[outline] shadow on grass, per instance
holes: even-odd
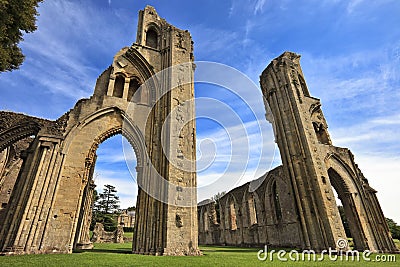
[[[257,252],[261,250],[265,249],[265,247],[242,247],[222,246],[204,246],[204,245],[199,248],[203,251],[218,252],[227,253],[232,252],[251,253]],[[295,248],[274,247],[268,247],[269,250],[276,250],[274,251],[283,250],[289,252]]]
[[[234,252],[243,253],[254,253],[254,252],[259,250],[257,249],[258,250],[254,249],[255,250],[249,249],[245,250],[239,249],[225,249],[227,250],[221,249],[217,249],[206,248],[202,248],[201,251],[205,253],[211,252],[226,253],[236,253]]]
[[[117,249],[102,249],[94,248],[96,249],[84,250],[74,250],[73,253],[106,253],[123,254],[132,254],[132,251],[125,248]]]

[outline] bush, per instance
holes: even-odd
[[[124,232],[134,232],[134,227],[123,227]]]

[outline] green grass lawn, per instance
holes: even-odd
[[[133,232],[124,232],[124,237],[131,238],[133,238]]]
[[[251,248],[217,247],[205,246],[201,247],[204,255],[200,256],[175,257],[169,256],[151,256],[130,254],[131,248],[131,243],[123,244],[96,244],[94,249],[89,251],[82,251],[71,254],[37,255],[7,256],[0,257],[0,266],[165,266],[205,266],[209,267],[214,266],[308,266],[340,266],[344,265],[349,266],[399,266],[400,260],[400,255],[396,255],[396,262],[366,262],[362,260],[359,262],[350,262],[330,261],[327,257],[321,262],[300,261],[296,262],[279,262],[275,253],[274,255],[273,262],[268,261],[259,261],[257,258],[257,253],[260,249]],[[375,253],[370,258],[375,259]]]

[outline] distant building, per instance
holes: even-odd
[[[118,221],[118,225],[122,225],[124,227],[134,227],[135,221],[135,213],[137,213],[133,210],[134,211],[128,211],[127,209],[123,209],[125,210],[122,210],[120,215],[119,215],[117,219]]]

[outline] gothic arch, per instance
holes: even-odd
[[[146,175],[147,170],[143,168],[146,156],[146,147],[144,143],[144,135],[138,127],[128,116],[124,111],[115,106],[101,109],[77,121],[75,125],[67,132],[62,150],[65,155],[61,177],[68,177],[68,179],[61,179],[58,189],[58,195],[63,195],[66,189],[69,195],[75,195],[79,203],[68,205],[62,198],[56,198],[52,211],[54,219],[52,222],[55,226],[50,229],[61,227],[57,221],[61,216],[60,211],[67,212],[73,216],[72,225],[72,231],[68,240],[70,247],[75,247],[76,242],[82,243],[86,240],[80,240],[76,238],[81,235],[81,228],[86,226],[78,224],[86,217],[81,212],[89,212],[84,209],[87,197],[88,183],[91,179],[95,162],[95,153],[99,145],[107,139],[117,134],[122,134],[127,139],[134,149],[137,159],[138,181],[142,180],[142,176]],[[69,179],[75,180],[76,187],[71,188]]]
[[[262,205],[259,198],[259,197],[256,191],[250,192],[247,187],[243,195],[242,204],[242,208],[243,225],[246,226],[250,227],[253,225],[258,224],[262,224],[263,222],[262,213],[259,211],[262,209]]]
[[[26,121],[28,122],[23,122],[16,125],[3,131],[4,132],[0,132],[0,151],[4,150],[6,148],[16,142],[32,135],[37,135],[41,128],[41,127],[38,123],[31,121]]]
[[[227,198],[225,202],[225,221],[224,219],[225,225],[225,229],[227,229],[233,231],[237,230],[239,227],[239,206],[237,201],[234,195],[229,193],[228,192],[227,197]]]
[[[340,179],[333,179],[333,183],[337,189],[342,193],[355,193],[359,191],[359,183],[357,183],[357,177],[353,170],[337,155],[334,153],[332,153],[327,156],[325,160],[327,169],[336,172],[340,177]]]
[[[100,144],[106,140],[118,134],[123,135],[128,141],[132,147],[135,153],[137,161],[136,169],[137,171],[137,179],[142,181],[143,172],[142,174],[143,160],[145,151],[145,147],[142,141],[144,140],[140,132],[127,117],[124,127],[120,125],[115,126],[98,135],[93,141],[93,143],[88,152],[85,161],[85,169],[84,173],[82,191],[81,195],[82,197],[79,212],[78,210],[79,216],[76,225],[76,233],[74,237],[74,248],[84,247],[90,244],[89,235],[90,216],[91,212],[93,191],[95,186],[92,179],[96,158],[96,152]],[[123,118],[125,114],[123,111],[119,111],[119,112]]]
[[[364,217],[366,213],[364,204],[362,187],[357,177],[348,165],[340,159],[340,157],[332,153],[326,159],[328,174],[331,185],[337,193],[339,198],[342,202],[346,217],[348,221],[351,235],[353,237],[355,249],[360,250],[369,249],[368,241],[368,218]]]
[[[131,65],[137,70],[140,77],[137,77],[142,81],[146,81],[142,87],[142,90],[147,90],[149,93],[149,104],[151,105],[155,103],[161,95],[162,92],[158,92],[157,88],[160,88],[156,77],[156,73],[154,69],[143,56],[139,51],[133,48],[131,48],[124,54],[124,58],[128,59]]]
[[[266,215],[265,219],[267,224],[278,224],[282,221],[283,217],[283,212],[281,202],[281,191],[283,191],[282,184],[286,184],[282,178],[274,176],[271,176],[268,180],[266,187],[265,194],[265,205]]]

